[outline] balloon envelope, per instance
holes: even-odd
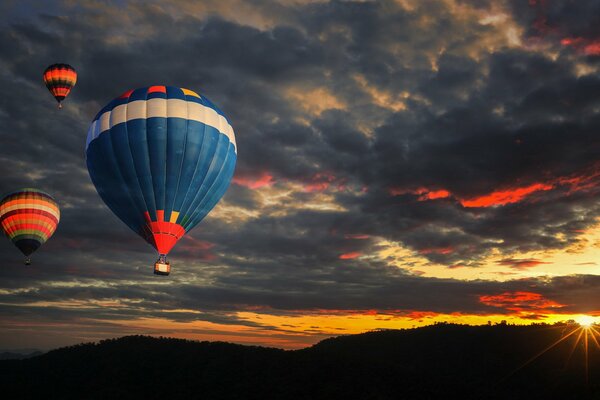
[[[224,194],[233,176],[237,157],[237,151],[233,129],[221,111],[205,97],[187,89],[165,86],[152,86],[129,91],[109,103],[95,117],[89,129],[86,146],[86,161],[90,176],[100,196],[111,210],[126,224],[155,248],[163,260],[178,240],[201,221],[217,203]]]
[[[40,190],[29,188],[24,188],[5,195],[0,201],[0,224],[4,232],[18,249],[26,256],[30,255],[52,236],[56,229],[60,218],[60,211],[58,205],[52,196]]]
[[[61,107],[60,104],[69,94],[72,88],[76,84],[77,78],[77,74],[74,68],[67,64],[52,64],[44,72],[43,77],[45,85],[59,103],[59,108]]]

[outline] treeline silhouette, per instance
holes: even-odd
[[[512,326],[505,324],[482,326],[440,324],[416,329],[379,331],[327,339],[309,348],[293,351],[216,342],[197,342],[177,339],[131,336],[63,348],[29,359],[0,361],[0,386],[3,399],[278,399],[346,399],[573,399],[600,398],[600,350],[593,330],[566,323],[553,325]],[[548,351],[541,353],[557,341],[561,341]]]

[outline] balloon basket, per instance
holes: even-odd
[[[166,260],[166,257],[161,255],[155,264],[154,269],[154,274],[157,275],[166,276],[170,274],[171,267],[170,266],[170,262]]]
[[[31,259],[28,257],[26,257],[24,261],[24,265],[31,265]]]

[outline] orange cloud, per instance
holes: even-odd
[[[409,189],[397,187],[392,187],[388,191],[391,196],[395,196],[409,194],[418,195],[418,201],[426,201],[451,197],[455,198],[463,207],[470,208],[501,206],[522,201],[531,195],[537,192],[547,191],[559,188],[569,188],[565,195],[570,195],[576,192],[585,191],[598,188],[600,179],[600,163],[595,163],[584,170],[572,175],[564,176],[560,176],[543,182],[533,183],[526,186],[508,187],[478,196],[467,198],[457,196],[445,189],[430,189],[425,187],[421,187],[416,189]]]
[[[370,236],[365,234],[346,234],[345,233],[344,238],[349,239],[365,240],[370,238]]]
[[[431,200],[450,197],[451,193],[448,191],[443,189],[437,190],[432,190],[422,187],[421,188],[413,189],[391,188],[388,192],[393,196],[408,194],[412,194],[419,195],[418,200],[421,201]]]
[[[331,173],[324,172],[322,173],[316,173],[311,179],[309,183],[304,186],[304,190],[307,192],[318,192],[322,191],[327,190],[330,186],[337,178]]]
[[[426,199],[430,200],[442,198],[446,198],[450,196],[450,192],[449,192],[445,190],[436,190],[438,191],[433,191],[425,193],[418,198],[422,201]]]
[[[360,252],[350,252],[348,253],[340,254],[339,259],[345,260],[350,259],[354,259],[362,255],[362,253]]]
[[[305,184],[304,190],[307,192],[314,192],[323,191],[329,188],[330,184],[329,182],[319,182],[317,183],[313,183],[306,185]]]
[[[534,310],[538,311],[565,307],[565,305],[559,303],[545,298],[540,293],[519,291],[517,292],[507,292],[497,295],[485,295],[479,296],[479,301],[483,304],[494,307],[502,308],[507,310],[521,313],[521,312]]]
[[[486,207],[510,204],[518,202],[527,196],[538,191],[545,191],[553,189],[553,185],[537,183],[525,187],[496,191],[489,194],[469,199],[461,199],[460,202],[464,207]]]
[[[524,187],[507,189],[492,192],[488,194],[467,199],[463,198],[457,198],[463,207],[469,208],[476,207],[487,207],[503,205],[518,202],[527,196],[538,191],[552,190],[555,186],[548,184],[537,183]],[[432,190],[425,188],[412,189],[390,188],[389,193],[393,196],[408,194],[412,194],[419,195],[418,201],[425,201],[446,198],[453,196],[452,193],[444,189]]]
[[[439,313],[427,311],[412,311],[407,314],[404,316],[410,320],[421,320],[425,318],[431,318],[440,315]]]
[[[297,87],[292,87],[286,90],[286,95],[305,111],[312,115],[320,115],[323,111],[333,109],[346,109],[347,107],[346,103],[341,99],[324,87],[313,89],[308,89],[305,87],[299,86]]]
[[[239,177],[237,176],[232,179],[232,182],[237,185],[246,187],[250,189],[255,189],[260,188],[265,186],[269,186],[274,185],[273,176],[266,172],[264,172],[261,176],[257,178],[243,177]]]
[[[583,50],[586,55],[600,55],[600,40],[599,40],[585,46]]]
[[[518,259],[511,258],[507,259],[504,259],[496,262],[501,265],[507,266],[514,269],[522,270],[544,264],[551,264],[550,262],[546,262],[535,259]]]
[[[570,46],[574,48],[578,51],[586,55],[600,55],[600,39],[595,39],[591,40],[586,38],[578,37],[573,38],[569,37],[561,39],[561,44],[564,46]]]
[[[453,253],[454,252],[454,248],[450,246],[446,246],[448,247],[437,247],[420,249],[419,252],[421,254],[432,254],[432,253],[436,254],[440,254],[444,255]]]
[[[597,162],[593,166],[583,173],[578,174],[574,174],[566,177],[561,177],[556,180],[556,184],[564,186],[570,186],[568,194],[579,191],[583,191],[595,188],[598,184],[598,178],[600,178],[600,167]]]

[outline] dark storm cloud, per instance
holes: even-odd
[[[510,313],[510,309],[501,309],[481,301],[481,296],[500,296],[522,292],[533,293],[540,298],[560,304],[556,311],[564,313],[583,313],[596,311],[600,305],[595,294],[600,284],[596,276],[582,275],[540,279],[532,278],[509,282],[481,281],[463,281],[407,276],[396,270],[379,267],[367,267],[351,262],[346,264],[342,272],[326,269],[296,273],[304,279],[295,279],[293,274],[285,279],[277,275],[257,279],[258,271],[246,274],[221,274],[209,288],[181,282],[176,285],[161,286],[116,284],[109,287],[100,287],[101,281],[80,281],[81,287],[42,286],[6,292],[0,296],[3,304],[2,314],[6,317],[44,317],[62,321],[85,318],[125,320],[154,317],[180,322],[207,321],[222,324],[236,324],[270,329],[272,326],[249,321],[231,314],[237,311],[255,310],[271,314],[308,313],[326,310],[333,312],[353,312],[372,309],[390,313],[410,312],[414,310],[425,310],[437,313],[489,314]],[[334,279],[337,283],[333,286],[327,282]],[[11,303],[19,307],[8,307]]]
[[[107,311],[99,307],[69,311],[71,318],[132,318],[145,316],[250,324],[232,317],[221,317],[217,310],[235,311],[249,306],[289,312],[295,309],[405,309],[479,313],[497,309],[479,303],[478,295],[524,290],[534,284],[543,295],[578,310],[597,285],[593,277],[578,277],[578,302],[568,302],[567,281],[465,282],[417,277],[372,258],[339,259],[344,254],[373,255],[380,239],[396,241],[435,263],[479,265],[493,249],[512,257],[511,252],[562,248],[576,242],[581,231],[592,225],[598,215],[596,161],[599,151],[598,76],[575,74],[574,63],[586,61],[564,51],[555,56],[506,44],[502,29],[480,23],[477,12],[488,13],[494,3],[478,3],[476,13],[445,2],[424,1],[407,10],[394,2],[335,2],[287,5],[268,2],[256,3],[256,11],[272,10],[271,24],[261,28],[241,23],[230,15],[202,14],[177,15],[154,3],[136,2],[127,7],[95,7],[93,3],[4,22],[0,31],[0,84],[6,94],[0,98],[0,190],[33,185],[54,194],[62,207],[62,222],[54,237],[35,255],[32,269],[19,266],[20,256],[6,240],[0,244],[5,267],[1,269],[3,314],[14,316],[20,303],[119,298],[128,306]],[[147,244],[131,232],[103,206],[88,177],[83,152],[88,123],[105,103],[130,88],[163,83],[196,89],[216,102],[228,115],[237,134],[239,156],[236,177],[254,181],[267,173],[275,193],[285,192],[290,184],[302,186],[276,205],[268,204],[257,191],[234,183],[224,198],[226,205],[255,215],[246,219],[210,217],[173,251],[174,271],[170,283],[158,286],[149,274],[154,255]],[[70,62],[79,71],[79,82],[60,113],[41,82],[41,72],[49,63]],[[507,192],[537,184],[552,186],[496,207],[467,207],[462,203],[501,191]],[[530,6],[511,15],[527,30],[538,16]],[[580,11],[563,14],[550,10],[548,14],[570,28]],[[327,196],[332,208],[306,208],[318,196]],[[37,317],[57,315],[62,308],[31,308]],[[448,192],[436,199],[422,199],[418,189]],[[592,16],[587,29],[568,33],[593,37]],[[332,103],[324,109],[311,108],[312,103]],[[173,312],[179,309],[195,310],[199,313]],[[366,236],[359,240],[347,237],[353,234]]]

